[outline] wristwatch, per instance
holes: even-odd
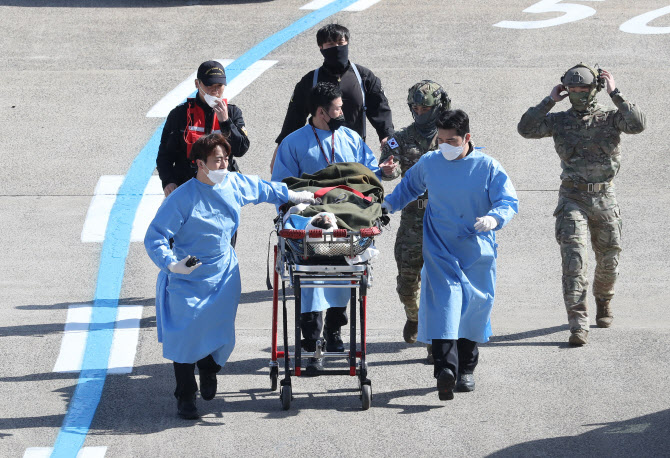
[[[615,95],[620,94],[619,88],[615,88],[614,90],[609,93],[610,97],[614,97]]]

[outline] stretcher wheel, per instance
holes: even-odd
[[[271,391],[275,391],[277,390],[278,382],[278,367],[272,367],[270,371],[271,387]]]
[[[362,385],[361,392],[362,410],[367,410],[370,408],[372,395],[371,386],[366,384],[367,385]]]
[[[284,385],[281,390],[280,394],[280,398],[283,410],[289,410],[291,401],[292,399],[292,392],[291,385]]]

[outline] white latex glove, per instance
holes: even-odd
[[[477,222],[474,225],[474,229],[479,232],[487,232],[492,230],[496,228],[498,224],[497,220],[493,216],[487,216],[475,218]]]
[[[384,201],[381,205],[382,210],[387,210],[389,214],[390,213],[392,212],[392,208],[389,202],[388,201]]]
[[[196,264],[190,267],[186,266],[186,263],[192,258],[196,258],[193,256],[188,256],[177,262],[173,262],[168,265],[168,268],[171,272],[181,274],[188,275],[194,270],[202,264],[199,260]]]
[[[288,190],[289,201],[296,204],[305,203],[313,204],[316,202],[313,193],[308,191],[303,191],[295,192],[297,191]]]

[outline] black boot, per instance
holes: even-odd
[[[455,385],[456,379],[453,372],[447,368],[442,368],[437,378],[437,386],[439,399],[443,401],[446,400],[450,400],[454,399],[454,394],[453,390]]]
[[[324,327],[323,333],[326,341],[326,351],[331,352],[344,352],[344,344],[341,337],[341,333],[340,328],[334,328]]]
[[[196,419],[200,418],[195,402],[196,397],[194,393],[193,395],[185,396],[178,398],[178,414],[181,418],[188,419]]]
[[[211,400],[215,397],[217,390],[217,378],[216,373],[208,372],[201,371],[199,375],[200,385],[200,389],[201,397],[205,400]]]

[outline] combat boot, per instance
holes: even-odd
[[[581,346],[587,344],[588,330],[581,328],[572,328],[571,331],[571,335],[569,339],[569,344],[576,346]]]
[[[613,319],[613,315],[610,306],[610,300],[606,300],[596,299],[597,310],[596,319],[596,323],[599,328],[609,328],[612,324]]]
[[[418,331],[418,321],[412,321],[408,319],[405,324],[403,330],[403,337],[406,343],[412,344],[416,342]]]

